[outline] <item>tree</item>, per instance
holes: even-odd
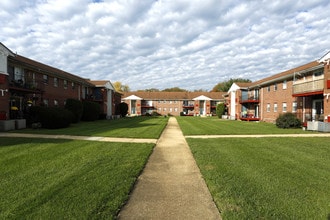
[[[219,103],[216,107],[216,113],[218,117],[219,118],[223,117],[221,116],[224,115],[225,111],[225,104],[223,103]]]
[[[149,88],[151,89],[139,90],[137,91],[139,92],[159,92],[160,90],[156,88]]]
[[[229,90],[233,83],[237,82],[250,83],[251,81],[252,80],[239,78],[233,79],[231,78],[230,80],[218,83],[218,84],[213,87],[212,92],[227,92]]]
[[[168,92],[186,92],[187,90],[179,88],[180,87],[173,87],[171,88],[167,88],[161,91]]]
[[[119,92],[129,92],[130,90],[129,86],[127,84],[123,85],[120,81],[117,81],[113,83],[113,85],[116,91]]]

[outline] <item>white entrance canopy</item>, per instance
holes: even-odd
[[[131,95],[125,98],[122,99],[124,100],[141,100],[143,99],[135,95]]]
[[[197,100],[212,100],[212,99],[206,96],[202,95],[200,96],[199,96],[193,99],[194,101]]]

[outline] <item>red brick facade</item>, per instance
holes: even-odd
[[[29,105],[39,105],[64,107],[65,101],[69,98],[80,100],[88,100],[100,103],[102,113],[108,118],[115,113],[115,108],[120,102],[121,95],[115,92],[113,88],[101,88],[97,87],[90,81],[72,74],[50,66],[13,53],[0,42],[0,120],[24,118]],[[104,92],[100,100],[96,100],[94,94],[100,91]]]
[[[249,84],[233,84],[227,95],[227,103],[229,110],[229,117],[232,119],[250,120],[257,121],[274,122],[279,115],[286,112],[292,112],[305,123],[309,121],[327,121],[330,114],[330,104],[329,100],[330,94],[330,72],[328,63],[320,63],[315,61],[306,64],[263,79]]]

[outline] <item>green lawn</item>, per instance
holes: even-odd
[[[113,219],[119,209],[127,199],[130,191],[136,179],[142,170],[153,148],[154,144],[117,143],[51,139],[0,138],[0,187],[1,191],[0,202],[0,219]]]
[[[213,197],[224,219],[329,219],[330,215],[330,138],[242,138],[228,139],[188,139],[188,143],[191,148],[198,165]]]
[[[167,124],[168,118],[162,117],[132,117],[130,118],[123,118],[115,120],[101,120],[90,122],[82,122],[75,124],[71,124],[70,127],[62,129],[56,129],[52,130],[48,129],[30,129],[16,130],[12,132],[32,133],[47,134],[70,135],[94,136],[113,137],[141,138],[158,138]]]
[[[239,134],[275,134],[298,133],[306,133],[310,131],[304,131],[301,129],[283,129],[277,128],[275,124],[263,122],[250,122],[244,121],[226,120],[220,119],[217,117],[210,117],[206,118],[200,117],[176,117],[179,123],[184,135],[222,135],[228,134],[232,135]]]

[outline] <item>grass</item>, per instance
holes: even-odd
[[[153,148],[154,144],[117,143],[51,139],[0,138],[0,187],[1,191],[0,202],[0,219],[113,219],[119,209],[127,199],[133,184],[143,168]]]
[[[289,134],[306,133],[310,131],[304,131],[301,129],[283,129],[277,128],[273,123],[259,122],[236,121],[232,120],[223,120],[216,117],[203,118],[199,117],[177,117],[177,119],[184,135],[224,135],[228,134],[232,135],[239,134],[285,134],[283,133]]]
[[[191,148],[198,165],[213,197],[224,219],[326,219],[330,217],[330,138],[266,138],[204,139],[188,139],[188,143]]]
[[[82,122],[75,124],[71,124],[70,127],[61,129],[30,129],[16,130],[13,132],[32,133],[46,134],[69,135],[94,136],[111,137],[141,138],[158,138],[167,124],[168,118],[160,117],[132,117],[130,118],[123,118],[116,120],[101,120],[90,122]]]

